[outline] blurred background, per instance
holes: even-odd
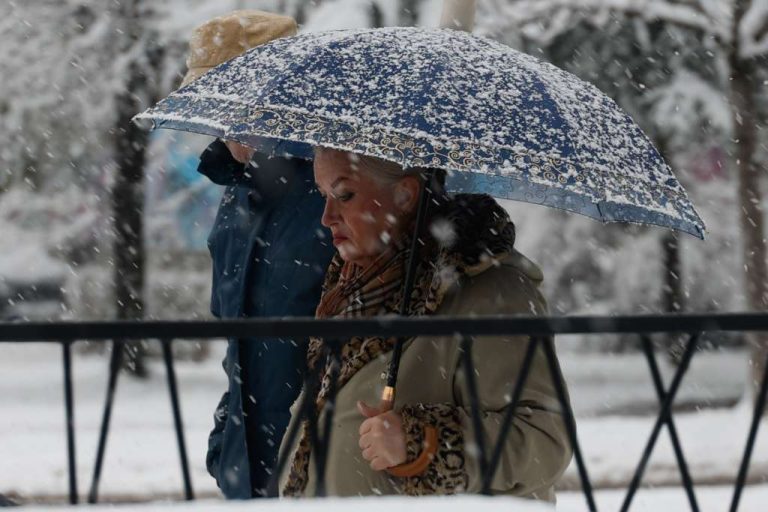
[[[211,140],[191,134],[143,131],[128,123],[131,117],[178,87],[183,74],[188,35],[197,24],[235,9],[261,9],[295,16],[303,32],[360,27],[438,25],[442,0],[126,0],[6,0],[0,8],[0,320],[95,320],[149,318],[174,319],[209,318],[210,262],[205,243],[223,190],[196,173],[198,156]],[[519,249],[545,269],[544,293],[554,315],[663,313],[768,310],[765,227],[768,100],[768,2],[760,0],[478,0],[475,34],[492,38],[570,71],[605,92],[639,123],[663,154],[707,224],[707,241],[650,227],[604,224],[583,217],[523,203],[505,202],[518,229]],[[635,336],[563,337],[558,342],[584,441],[588,464],[602,489],[627,483],[652,424],[656,398]],[[66,477],[58,347],[0,345],[0,492],[28,501],[64,499]],[[741,335],[709,334],[678,397],[681,435],[696,482],[716,486],[733,481],[746,433],[751,392],[767,344]],[[180,485],[162,373],[152,343],[136,344],[127,369],[136,376],[119,390],[113,437],[124,436],[109,447],[103,494],[124,500],[173,495]],[[226,380],[219,366],[224,343],[198,342],[178,346],[180,383],[196,486],[215,497],[215,487],[202,466],[207,429]],[[82,482],[89,476],[106,373],[103,344],[80,344],[75,365]],[[646,481],[658,486],[676,486],[679,478],[664,434]],[[656,338],[666,376],[671,374],[681,350],[675,337]],[[764,482],[768,476],[768,440],[761,439],[749,481]],[[578,484],[572,467],[562,485],[567,488]]]

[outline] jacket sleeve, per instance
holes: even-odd
[[[234,159],[223,141],[217,139],[208,146],[200,156],[200,161],[197,171],[207,177],[214,183],[218,185],[228,186],[235,185],[249,185],[248,175],[246,172],[246,166]]]
[[[539,346],[535,354],[525,387],[514,415],[512,427],[503,443],[501,460],[491,484],[491,491],[547,499],[545,495],[566,469],[572,453],[560,407],[543,349]],[[438,447],[430,465],[421,475],[407,478],[404,487],[407,494],[422,494],[464,492],[475,493],[481,491],[483,475],[480,470],[475,434],[472,427],[471,399],[457,349],[454,376],[454,403],[408,405],[401,410],[410,461],[423,450],[423,428],[429,424],[438,430]],[[484,337],[474,344],[473,355],[482,422],[488,460],[497,441],[529,340],[526,336],[513,337]],[[478,297],[473,311],[480,314],[544,314],[546,306],[535,286],[520,273],[520,283],[495,282],[497,295],[490,298],[501,307],[481,304],[489,298]],[[516,288],[509,293],[504,289],[508,284]],[[559,370],[556,377],[562,380]]]
[[[297,181],[311,177],[311,164],[298,158],[270,157],[258,152],[254,153],[248,166],[234,159],[223,141],[216,139],[201,155],[197,171],[209,178],[213,183],[224,186],[233,186],[242,187],[254,194],[254,199],[267,204],[272,204],[282,199],[288,191],[295,187]]]

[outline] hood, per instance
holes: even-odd
[[[430,233],[438,245],[437,266],[442,267],[450,267],[466,275],[476,275],[485,271],[495,265],[501,264],[515,267],[538,286],[543,280],[543,273],[537,265],[514,248],[516,234],[514,226],[507,213],[491,196],[483,194],[459,194],[445,197],[432,216],[430,224]]]
[[[543,280],[543,273],[540,267],[531,260],[515,249],[513,249],[507,257],[502,262],[502,264],[516,268],[533,282],[536,286],[540,286]]]

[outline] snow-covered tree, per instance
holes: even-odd
[[[486,28],[490,34],[513,32],[520,38],[546,48],[555,43],[558,37],[586,24],[596,32],[604,31],[617,20],[629,21],[636,27],[639,44],[654,51],[652,33],[660,31],[683,38],[685,48],[659,56],[676,65],[670,67],[668,80],[652,90],[640,80],[637,84],[649,92],[640,94],[650,101],[636,105],[649,105],[653,124],[643,126],[664,146],[676,148],[700,127],[694,121],[678,114],[682,110],[686,115],[698,111],[699,118],[708,117],[710,125],[716,128],[708,133],[723,135],[723,144],[730,147],[738,178],[738,213],[742,242],[743,286],[747,307],[760,311],[768,311],[768,269],[760,175],[761,163],[765,158],[758,145],[760,134],[765,125],[765,105],[760,103],[758,93],[764,86],[760,78],[768,66],[768,2],[760,0],[647,0],[628,2],[620,0],[494,0],[484,3]],[[768,354],[768,341],[756,339],[753,368],[756,380],[762,373],[762,364]],[[682,61],[685,53],[712,57],[706,66],[686,67]],[[612,94],[626,109],[629,102],[622,101],[621,94]],[[603,47],[611,53],[617,50],[609,43]]]
[[[246,7],[235,1],[209,2],[202,0],[124,0],[120,2],[102,2],[95,0],[42,0],[33,2],[3,2],[0,6],[0,36],[4,49],[0,64],[3,79],[0,91],[0,189],[50,198],[81,196],[80,209],[68,208],[65,215],[80,215],[83,219],[71,218],[67,236],[49,236],[54,250],[63,256],[85,252],[111,266],[114,277],[106,298],[115,304],[102,313],[112,312],[118,318],[142,318],[145,308],[145,275],[143,199],[147,132],[131,123],[133,116],[173,90],[183,73],[188,36],[194,27],[208,19],[240,7],[275,9],[275,1],[250,1]],[[79,263],[68,257],[73,275],[81,271]],[[79,249],[67,248],[72,243]]]

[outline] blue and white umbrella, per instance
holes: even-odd
[[[579,213],[601,220],[654,224],[680,230],[703,238],[704,225],[677,179],[640,128],[611,100],[593,86],[556,67],[491,40],[447,29],[383,28],[305,34],[259,46],[218,67],[174,93],[136,118],[153,120],[155,127],[192,131],[241,142],[265,152],[311,158],[312,146],[321,145],[395,161],[404,167],[435,167],[449,171],[449,189],[488,193],[496,197],[546,205]]]

